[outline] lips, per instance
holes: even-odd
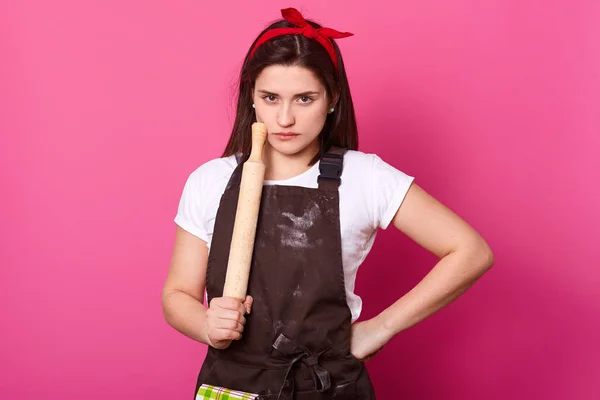
[[[277,132],[279,133],[274,133],[274,135],[282,137],[292,137],[297,136],[300,134],[293,132]]]
[[[293,132],[279,132],[273,134],[276,139],[280,141],[291,141],[296,138],[299,137],[300,134]]]

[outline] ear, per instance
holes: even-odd
[[[336,108],[336,106],[339,100],[340,95],[338,94],[340,93],[335,93],[330,101],[330,105],[329,108]]]

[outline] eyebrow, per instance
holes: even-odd
[[[316,95],[320,94],[320,92],[314,91],[308,91],[300,93],[294,95],[294,97],[299,97],[312,95]],[[264,94],[278,96],[278,94],[270,91],[264,90],[258,90],[259,93],[263,93]]]

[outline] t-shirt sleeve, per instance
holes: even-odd
[[[402,203],[414,179],[414,177],[408,175],[385,162],[379,157],[374,154],[373,167],[373,181],[374,227],[384,229],[388,227]]]
[[[184,186],[182,194],[179,203],[177,213],[174,220],[181,228],[194,235],[208,243],[208,237],[204,223],[203,218],[205,204],[203,204],[202,199],[203,188],[202,186],[203,180],[201,167],[190,174]]]

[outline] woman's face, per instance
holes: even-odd
[[[253,96],[257,121],[266,124],[268,132],[267,142],[275,151],[288,155],[295,155],[302,153],[314,155],[318,149],[318,136],[324,126],[330,105],[327,93],[324,86],[311,71],[303,67],[274,65],[266,67],[256,79]]]

